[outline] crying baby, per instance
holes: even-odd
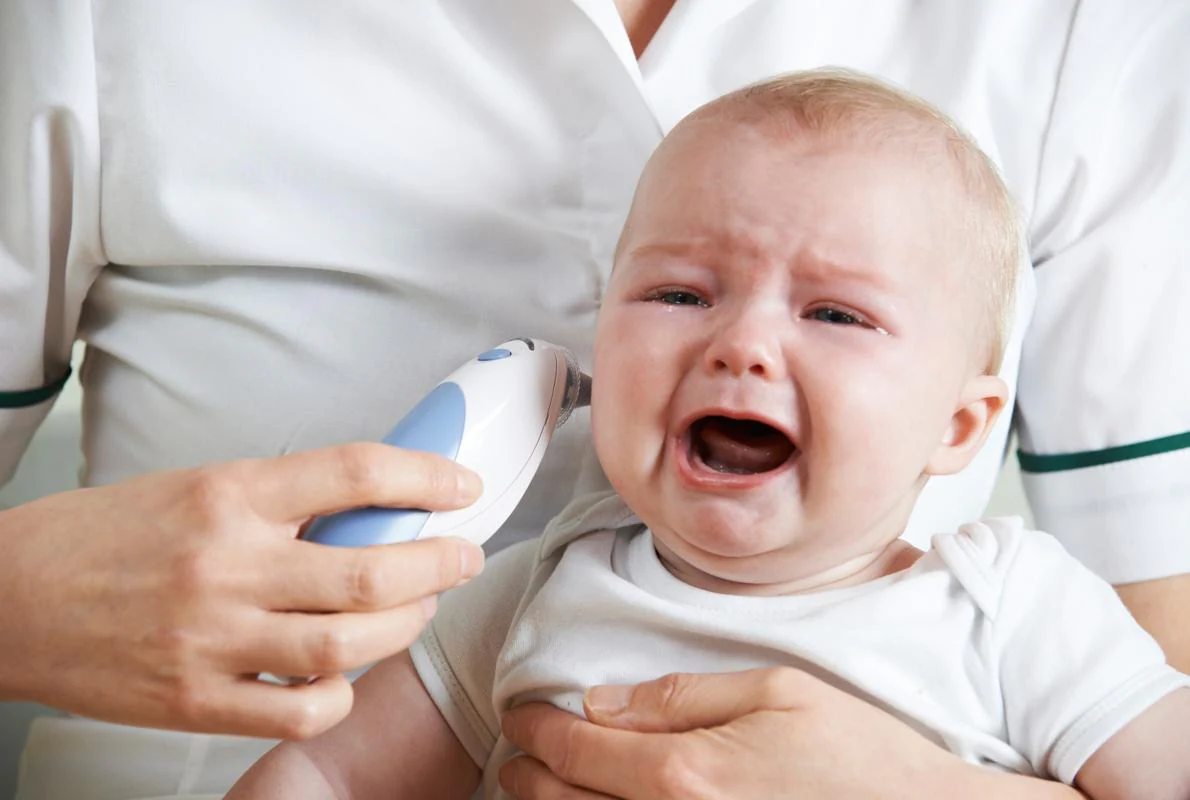
[[[312,758],[342,786],[415,721],[396,711],[376,731],[350,733],[412,690],[430,697],[454,737],[481,773],[486,797],[500,797],[496,774],[515,751],[499,732],[502,712],[541,699],[581,714],[581,694],[592,685],[641,683],[671,672],[718,672],[781,665],[802,668],[888,710],[967,760],[1071,782],[1089,757],[1139,713],[1184,683],[1111,592],[1044,534],[1024,530],[1019,520],[988,520],[936,535],[924,554],[900,539],[916,500],[930,477],[960,472],[978,452],[1010,394],[997,372],[1011,313],[1014,277],[1022,258],[1019,218],[994,166],[968,137],[935,108],[890,86],[853,73],[814,70],[737,91],[690,114],[663,140],[641,177],[620,242],[596,330],[591,415],[594,446],[612,490],[573,501],[536,542],[524,542],[492,557],[480,577],[442,596],[438,613],[402,668],[383,665],[363,679],[345,736],[376,743],[373,755],[339,747],[336,758]],[[1064,632],[1061,654],[1046,646],[1055,629]]]

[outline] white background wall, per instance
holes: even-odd
[[[80,397],[77,381],[71,380],[57,401],[47,420],[37,434],[14,479],[0,491],[0,507],[16,505],[52,492],[70,489],[76,485],[81,458],[79,451],[79,419]],[[11,798],[16,784],[17,763],[30,720],[37,714],[54,712],[43,707],[27,703],[0,703],[0,798]],[[1018,514],[1028,516],[1027,504],[1021,489],[1015,458],[1010,457],[989,508],[989,515]]]

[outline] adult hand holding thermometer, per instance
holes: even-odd
[[[590,378],[581,372],[573,355],[567,349],[539,340],[515,338],[481,354],[459,367],[425,396],[381,441],[400,448],[432,452],[453,460],[479,474],[483,484],[482,494],[471,506],[451,511],[365,507],[317,518],[301,534],[304,540],[336,546],[359,547],[406,542],[440,536],[456,536],[482,545],[511,515],[537,470],[555,430],[569,418],[574,409],[590,404]],[[280,677],[264,672],[258,677],[267,682],[291,685],[307,683],[311,677]]]
[[[567,349],[539,340],[518,338],[509,340],[463,364],[426,395],[381,441],[401,448],[433,452],[462,464],[477,473],[483,481],[483,493],[472,505],[458,510],[433,512],[415,509],[365,508],[341,512],[315,520],[303,533],[304,539],[325,544],[354,547],[411,541],[440,536],[457,536],[482,545],[510,516],[537,470],[555,430],[567,420],[575,408],[589,404],[590,378],[581,372],[573,355]]]

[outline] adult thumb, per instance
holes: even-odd
[[[766,710],[787,710],[797,706],[808,690],[814,689],[818,681],[800,670],[778,667],[728,673],[698,674],[674,673],[634,686],[612,685],[591,687],[584,697],[584,707],[589,720],[603,726],[646,732],[677,733],[723,725],[750,714]]]

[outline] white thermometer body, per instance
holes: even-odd
[[[416,540],[438,536],[460,536],[481,545],[500,528],[518,504],[538,468],[555,429],[563,423],[575,407],[588,404],[590,379],[579,371],[572,355],[565,349],[540,340],[514,339],[497,346],[462,365],[424,397],[381,441],[398,447],[433,452],[451,459],[478,473],[484,483],[481,497],[470,506],[458,510],[433,512],[416,509],[361,508],[319,518],[302,534],[305,540],[340,546],[364,546]]]

